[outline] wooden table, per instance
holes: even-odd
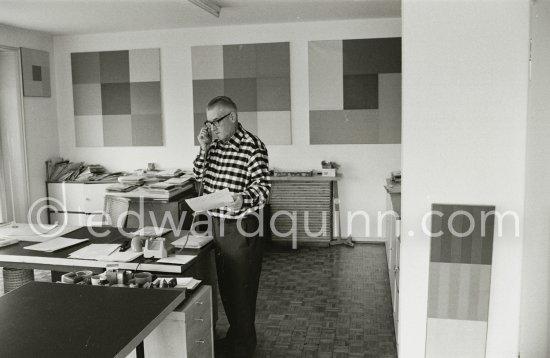
[[[185,300],[185,291],[172,289],[139,289],[61,284],[42,282],[31,282],[0,298],[0,316],[3,322],[0,326],[0,357],[39,357],[43,358],[74,357],[125,357],[135,348],[180,304]]]

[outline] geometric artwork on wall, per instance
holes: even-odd
[[[21,52],[22,73],[23,81],[23,95],[29,97],[51,97],[50,79],[49,56],[49,52],[31,49],[21,47]]]
[[[430,253],[428,293],[428,313],[425,358],[451,357],[485,357],[491,276],[495,206],[453,205],[433,204],[432,211],[438,214],[432,216],[432,233]]]
[[[317,41],[309,41],[309,98],[310,144],[384,144],[401,142],[401,38],[377,38],[365,39]]]
[[[81,147],[114,146],[163,146],[162,104],[160,73],[160,49],[140,49],[135,50],[71,53],[71,59],[76,146]]]
[[[192,47],[193,94],[195,145],[199,145],[196,138],[206,119],[206,105],[213,98],[220,95],[224,95],[229,97],[237,104],[239,121],[245,129],[256,135],[266,144],[291,144],[290,67],[289,42],[277,43],[207,46]]]

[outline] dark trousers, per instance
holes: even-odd
[[[242,233],[256,233],[259,224],[256,217],[248,217],[240,220],[234,220],[213,218],[213,232],[216,256],[216,264],[218,279],[218,284],[221,298],[230,326],[227,333],[228,353],[233,357],[252,357],[256,346],[255,314],[256,310],[256,303],[265,242],[263,237],[257,234],[251,237]],[[240,224],[242,234],[238,231]]]

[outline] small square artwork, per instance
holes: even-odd
[[[204,123],[207,103],[213,98],[220,95],[231,97],[238,107],[239,120],[245,129],[258,136],[266,144],[291,144],[290,101],[290,55],[288,42],[274,43],[209,46],[202,46],[192,47],[193,94],[195,133],[195,144],[198,145],[196,137]]]
[[[50,76],[50,67],[49,53],[45,51],[30,49],[21,47],[22,78],[23,76],[23,94],[27,97],[51,97]]]
[[[376,38],[366,39],[315,41],[309,42],[309,93],[310,115],[310,144],[397,144],[401,142],[401,38]]]
[[[135,50],[71,53],[71,60],[76,143],[76,147],[101,146],[163,146],[163,132],[160,69],[160,49],[140,49]]]

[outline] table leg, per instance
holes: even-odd
[[[144,345],[143,341],[139,343],[136,348],[136,358],[144,358]]]

